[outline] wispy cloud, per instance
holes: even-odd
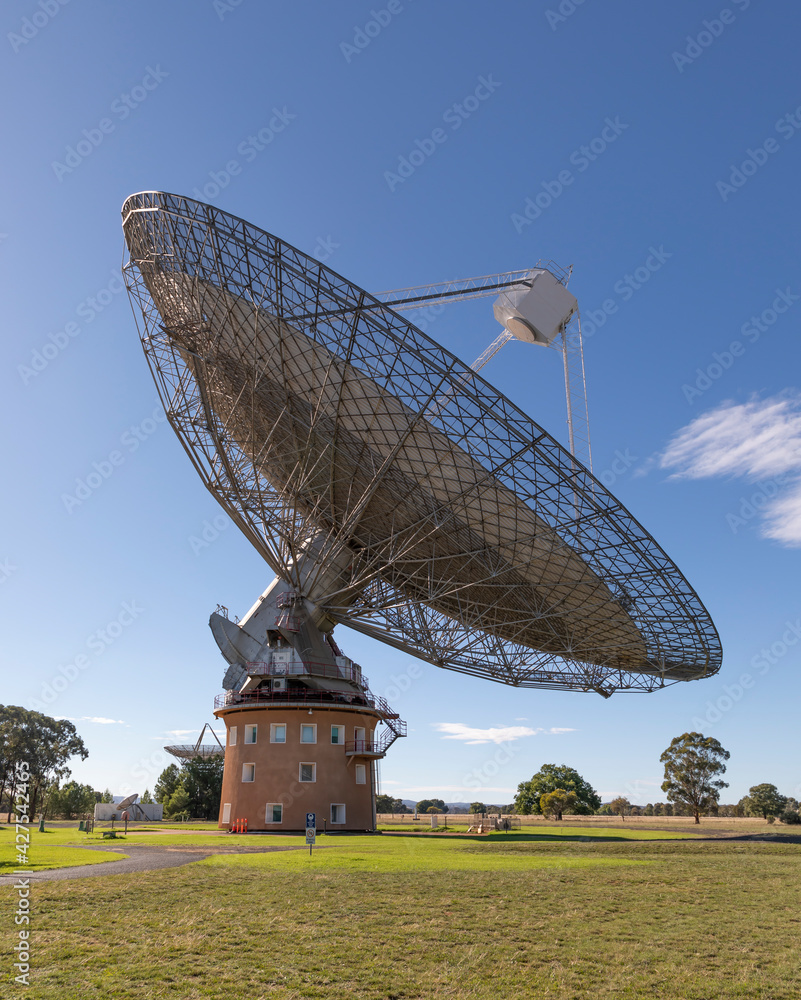
[[[443,739],[457,740],[462,741],[470,745],[492,743],[500,744],[510,742],[525,737],[547,734],[557,734],[574,731],[573,729],[555,728],[548,729],[519,726],[493,727],[484,729],[471,727],[461,723],[436,723],[433,727],[443,735]]]
[[[56,716],[56,718],[74,722],[86,722],[105,725],[113,724],[128,725],[122,720],[118,720],[102,717],[91,717],[87,716],[81,717],[74,717]]]
[[[765,399],[755,398],[741,404],[728,401],[701,415],[676,433],[659,460],[660,468],[672,470],[672,476],[697,479],[726,476],[745,478],[751,482],[772,481],[776,493],[762,505],[762,535],[790,546],[801,546],[801,393],[787,392]]]

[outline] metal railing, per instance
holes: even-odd
[[[261,689],[252,692],[242,693],[234,691],[223,692],[215,697],[214,705],[215,710],[227,707],[282,703],[313,703],[329,705],[336,704],[346,707],[365,708],[381,713],[375,704],[375,699],[367,693],[357,694],[349,694],[338,691],[303,688],[302,690],[288,691],[272,691]]]
[[[233,691],[226,691],[216,696],[214,702],[215,710],[228,707],[288,703],[338,705],[344,707],[365,708],[375,712],[379,717],[395,727],[405,726],[383,698],[374,696],[369,690],[352,694],[335,690],[303,688],[302,690],[286,691],[274,691],[262,689],[244,693]]]
[[[364,739],[345,741],[345,755],[356,756],[362,755],[366,756],[383,757],[394,742],[398,739],[407,736],[407,724],[395,717],[395,720],[389,721],[385,719],[388,728],[376,739],[370,740]]]
[[[278,662],[254,661],[246,663],[248,676],[316,676],[346,680],[367,687],[369,682],[356,664],[349,666],[334,665],[320,661],[308,661],[285,663]]]

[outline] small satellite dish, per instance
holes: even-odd
[[[122,811],[133,805],[138,797],[138,793],[134,793],[124,798],[121,802],[116,804],[115,809],[117,811]]]

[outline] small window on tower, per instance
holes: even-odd
[[[267,824],[278,824],[282,823],[282,811],[283,807],[281,803],[268,803],[266,807],[266,814],[265,819]]]
[[[345,804],[331,804],[330,811],[330,822],[333,824],[345,824]]]
[[[270,739],[272,743],[286,743],[286,724],[271,724],[271,732]]]
[[[229,728],[229,745],[234,747],[237,743],[237,726],[233,726]]]
[[[253,782],[255,779],[255,763],[244,763],[242,769],[242,782]]]
[[[317,729],[316,724],[301,724],[301,730],[300,743],[313,744],[317,742],[316,728]]]
[[[342,725],[332,725],[331,730],[331,744],[344,744],[345,740],[345,727]]]
[[[256,744],[257,740],[257,725],[246,725],[244,731],[244,744]]]
[[[311,762],[307,763],[299,763],[299,782],[316,782],[316,764]]]

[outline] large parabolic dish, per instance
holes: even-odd
[[[558,442],[464,363],[376,298],[283,241],[209,205],[159,191],[130,196],[121,212],[130,258],[124,269],[145,351],[169,420],[206,485],[275,572],[293,588],[324,633],[341,623],[439,666],[514,685],[599,691],[652,690],[667,684],[710,676],[719,669],[722,655],[718,634],[704,606],[676,566],[626,509]]]

